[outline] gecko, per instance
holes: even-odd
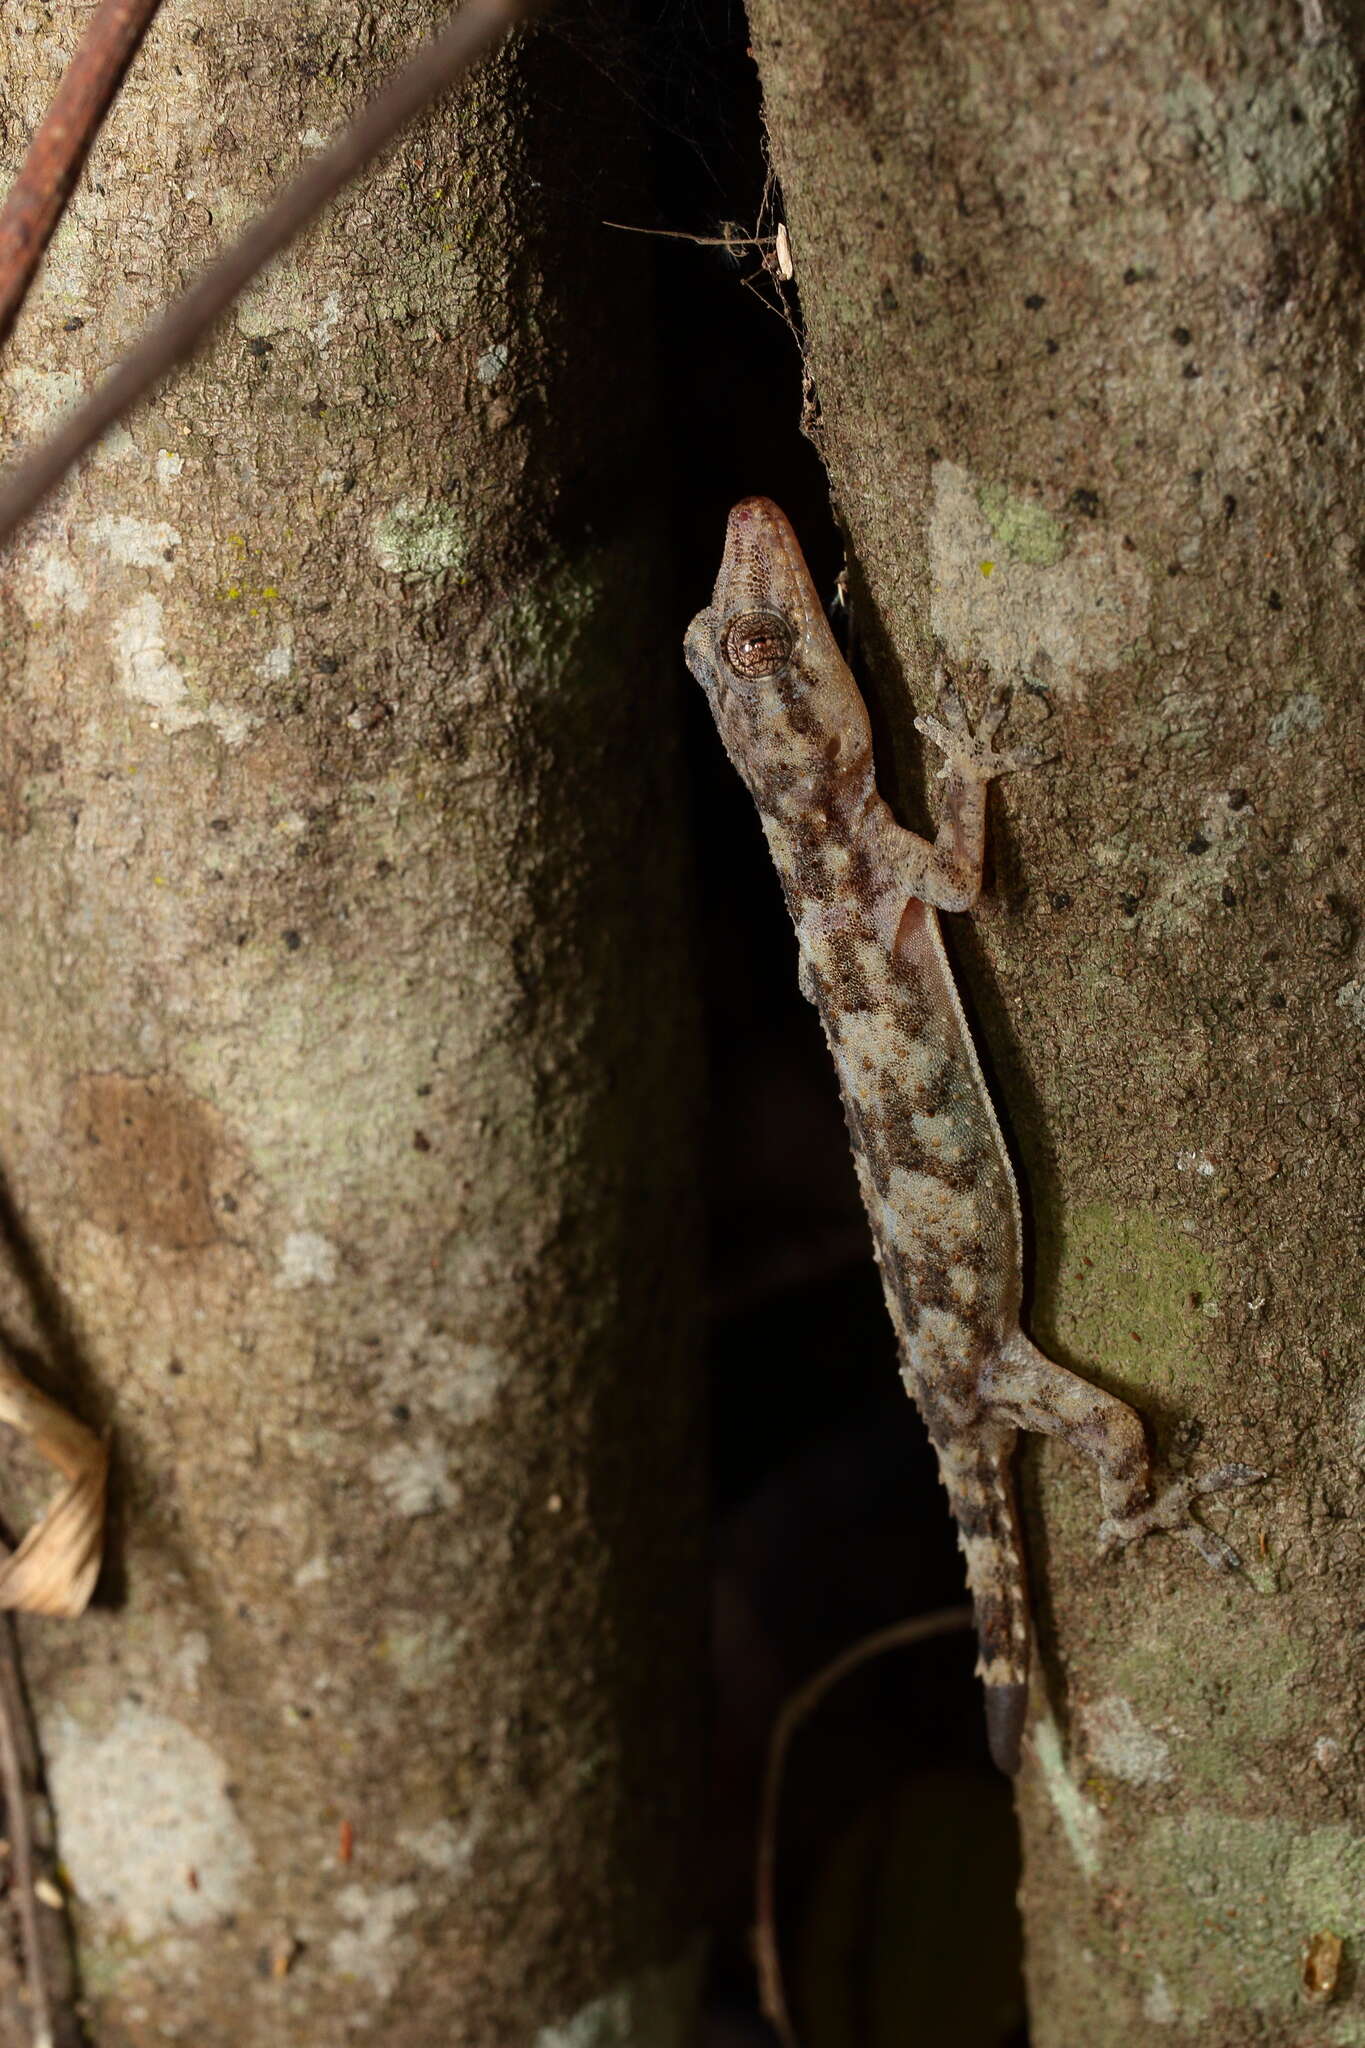
[[[686,662],[705,692],[725,750],[753,796],[798,938],[800,987],[817,1008],[833,1059],[905,1384],[925,1420],[958,1529],[974,1611],[990,1753],[1003,1772],[1017,1772],[1027,1715],[1031,1627],[1012,1459],[1021,1431],[1056,1437],[1086,1453],[1098,1469],[1104,1551],[1162,1529],[1184,1534],[1216,1570],[1237,1570],[1238,1554],[1191,1512],[1197,1497],[1264,1478],[1240,1463],[1157,1487],[1143,1422],[1134,1408],[1047,1357],[1022,1330],[1021,1213],[1016,1181],[942,941],[937,914],[971,910],[981,892],[988,786],[995,777],[1044,764],[1037,746],[996,747],[1010,692],[997,685],[973,726],[957,686],[939,672],[935,711],[914,724],[943,756],[941,819],[932,842],[900,826],[876,788],[870,722],[859,688],[839,651],[790,523],[770,500],[749,497],[731,511],[713,602],[690,623]]]

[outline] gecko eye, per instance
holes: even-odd
[[[760,680],[776,675],[788,665],[794,649],[794,634],[784,618],[769,611],[750,611],[738,615],[727,625],[722,642],[722,651],[727,664],[738,676],[750,680]]]

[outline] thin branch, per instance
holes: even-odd
[[[32,2048],[55,2048],[53,2003],[50,1996],[38,1908],[31,1809],[34,1769],[29,1750],[26,1706],[20,1681],[12,1623],[0,1617],[0,1791],[3,1795],[6,1833],[10,1849],[10,1889],[18,1921],[28,2005]]]
[[[830,1690],[858,1667],[891,1651],[912,1646],[972,1626],[972,1609],[965,1606],[936,1612],[891,1625],[856,1642],[819,1671],[786,1701],[777,1719],[769,1748],[761,1804],[756,1873],[755,1952],[763,2013],[775,2029],[783,2048],[799,2048],[786,2003],[777,1927],[776,1894],[777,1839],[781,1792],[787,1754],[793,1736]]]
[[[138,44],[161,0],[101,0],[40,124],[0,214],[0,344],[7,337],[91,143]]]
[[[255,275],[290,243],[332,197],[390,143],[400,128],[490,51],[519,23],[540,11],[545,0],[467,0],[444,31],[409,62],[345,132],[245,232],[234,246],[150,329],[96,391],[0,487],[0,546],[4,543],[86,450],[140,399],[200,346],[213,325]]]

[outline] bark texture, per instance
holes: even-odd
[[[751,13],[819,411],[813,426],[848,533],[890,768],[904,769],[910,700],[927,701],[935,646],[1022,685],[1014,727],[1059,745],[1059,765],[1005,786],[994,805],[995,889],[970,926],[948,920],[1025,1165],[1036,1237],[1032,1329],[1049,1350],[1141,1407],[1166,1458],[1245,1459],[1273,1474],[1265,1489],[1213,1514],[1245,1552],[1247,1577],[1220,1582],[1185,1548],[1158,1541],[1097,1571],[1095,1482],[1079,1460],[1047,1448],[1027,1455],[1040,1663],[1021,1800],[1033,2025],[1037,2048],[1365,2042],[1365,1821],[1362,1817],[1360,1108],[1365,1022],[1357,836],[1365,758],[1358,675],[1361,516],[1360,27],[1315,4],[1040,6],[871,9],[849,0],[752,0]],[[1343,1937],[1345,1959],[1320,2004],[1302,1990],[1304,1943]]]
[[[635,171],[621,102],[600,85],[600,54],[533,36],[437,113],[255,288],[200,363],[106,441],[5,564],[0,722],[3,1146],[10,1201],[4,1328],[47,1360],[51,1384],[116,1435],[119,1518],[110,1603],[80,1623],[25,1631],[96,2044],[384,2041],[387,2048],[682,2041],[696,1978],[689,1868],[700,1625],[685,1034],[673,744],[657,622],[658,533],[627,487],[651,415],[646,377],[621,371],[614,340],[641,303],[636,258],[599,231]],[[97,148],[0,375],[9,442],[28,442],[434,23],[434,7],[205,4],[162,12]],[[84,6],[16,3],[0,20],[0,146],[12,168],[75,40]]]

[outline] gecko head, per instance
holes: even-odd
[[[727,749],[764,812],[834,802],[839,792],[871,773],[871,739],[865,707],[832,634],[794,534],[784,514],[769,500],[753,497],[738,504],[729,515],[724,553],[711,605],[693,620],[686,639],[687,664],[706,692]]]

